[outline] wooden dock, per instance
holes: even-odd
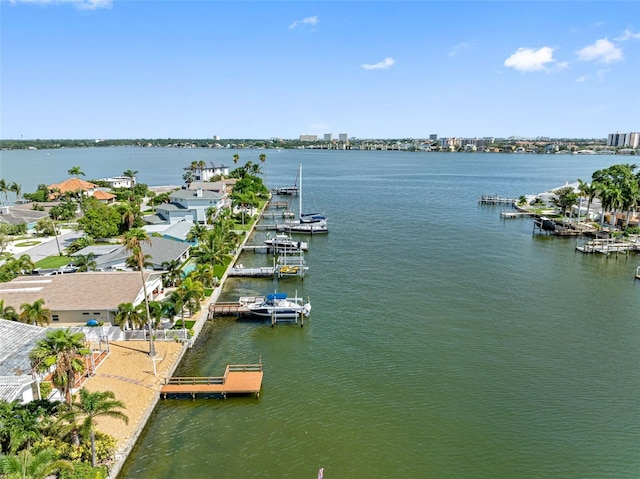
[[[508,204],[514,204],[518,201],[516,198],[502,197],[498,195],[483,195],[478,198],[478,203],[487,205]]]
[[[262,386],[263,372],[262,363],[253,364],[227,365],[224,376],[218,377],[172,377],[166,378],[160,392],[165,400],[169,394],[174,395],[182,395],[189,394],[194,400],[197,394],[216,394],[225,397],[229,394],[255,394],[258,398]]]
[[[526,217],[535,216],[536,213],[529,211],[508,211],[502,210],[500,214],[502,218],[515,218]]]
[[[232,267],[234,268],[229,268],[227,274],[231,277],[260,277],[265,278],[274,277],[276,272],[274,267],[261,267],[257,268],[239,267]]]
[[[613,238],[611,239],[598,239],[590,241],[582,245],[576,246],[576,250],[585,253],[598,253],[608,255],[611,253],[621,253],[628,254],[629,251],[638,251],[638,244],[624,241],[620,241]]]

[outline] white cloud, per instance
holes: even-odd
[[[504,62],[504,66],[525,72],[538,71],[549,71],[548,66],[553,66],[557,69],[561,69],[567,66],[567,62],[558,62],[552,58],[554,49],[550,47],[542,47],[537,49],[525,48],[520,48],[514,53],[509,56]]]
[[[576,79],[576,82],[579,83],[586,82],[588,78],[587,76],[583,75]]]
[[[640,33],[633,33],[630,29],[626,29],[620,37],[615,38],[616,41],[623,41],[636,39],[634,40],[640,40]]]
[[[367,70],[389,69],[390,68],[395,64],[395,60],[390,57],[388,57],[383,60],[382,61],[375,64],[365,64],[361,65],[361,67]]]
[[[10,4],[34,4],[45,5],[49,4],[54,5],[60,5],[65,4],[72,5],[81,10],[93,10],[101,8],[112,8],[113,4],[113,0],[10,0]]]
[[[622,60],[623,56],[622,50],[607,39],[599,39],[593,44],[583,48],[577,51],[578,59],[585,61],[596,61],[602,63],[610,63]]]
[[[470,43],[466,42],[462,42],[456,45],[449,51],[448,56],[454,56],[459,52],[470,47],[471,45]]]
[[[601,69],[596,72],[597,79],[601,81],[605,78],[605,76],[611,71],[608,69]]]
[[[293,29],[301,25],[310,25],[314,26],[316,25],[318,21],[318,17],[316,16],[312,16],[310,17],[306,17],[301,20],[297,20],[292,23],[289,27],[289,29]]]

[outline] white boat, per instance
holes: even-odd
[[[319,234],[328,233],[328,226],[326,220],[323,221],[310,223],[299,222],[295,222],[287,223],[283,229],[286,231],[293,233]]]
[[[263,242],[267,245],[271,247],[277,252],[289,252],[308,251],[308,243],[300,241],[296,241],[292,239],[290,235],[284,234],[276,234],[273,238],[268,235],[266,240]]]
[[[285,223],[282,229],[293,233],[298,233],[315,234],[328,233],[328,226],[325,214],[323,213],[303,213],[302,192],[302,164],[300,164],[299,169],[299,220],[297,221]]]
[[[296,320],[303,317],[309,317],[311,306],[309,302],[304,303],[304,299],[296,297],[288,298],[286,293],[275,293],[262,297],[240,297],[239,304],[247,310],[246,315],[248,316],[275,321],[279,321]]]

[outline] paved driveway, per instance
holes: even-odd
[[[27,247],[18,247],[12,244],[7,248],[7,251],[11,252],[15,258],[24,254],[28,254],[34,263],[49,256],[58,255],[58,244],[59,244],[61,252],[77,239],[84,235],[84,232],[80,231],[67,231],[57,237],[58,242],[57,244],[55,237],[35,238],[33,240],[42,241],[39,245]],[[29,240],[18,241],[18,244],[24,242]]]

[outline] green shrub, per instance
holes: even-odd
[[[46,399],[52,391],[53,388],[51,383],[47,381],[40,383],[40,397],[44,399]]]

